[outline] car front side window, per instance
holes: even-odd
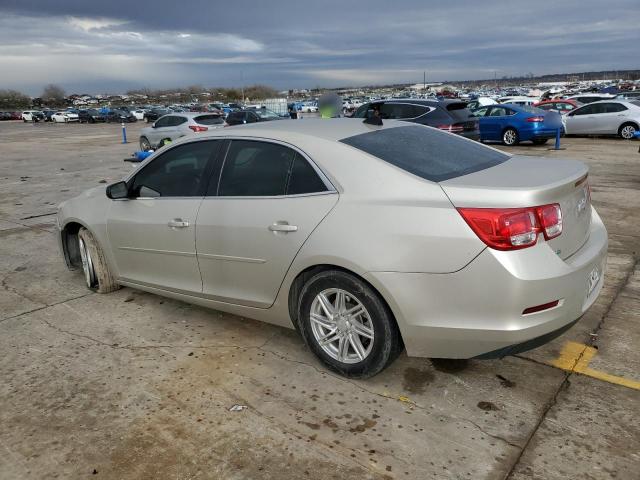
[[[171,123],[172,117],[170,116],[166,116],[159,119],[155,122],[155,128],[160,128],[170,126],[170,121]]]
[[[593,107],[592,105],[588,105],[578,109],[574,111],[571,115],[574,116],[588,115],[593,113]]]
[[[214,140],[187,143],[174,147],[149,162],[130,182],[130,194],[131,198],[144,197],[190,197],[203,195],[205,176],[205,169],[210,158],[215,152],[219,141]]]

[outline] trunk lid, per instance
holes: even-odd
[[[580,161],[551,159],[536,157],[514,156],[502,164],[470,174],[440,182],[440,186],[456,208],[504,208],[531,207],[555,203],[561,204],[563,229],[560,236],[547,242],[562,259],[566,259],[578,250],[587,240],[590,228],[591,218],[590,196],[587,178],[588,167]],[[541,236],[538,241],[544,241]]]

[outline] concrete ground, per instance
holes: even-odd
[[[122,161],[137,144],[121,145],[120,125],[62,125],[1,122],[0,126],[0,479],[61,478],[156,479],[162,478],[265,479],[335,478],[394,479],[637,479],[640,471],[640,232],[640,157],[637,143],[611,139],[564,138],[562,152],[526,144],[508,151],[559,158],[578,158],[590,164],[593,202],[610,230],[610,247],[605,286],[596,304],[573,329],[549,344],[525,354],[494,361],[434,361],[403,356],[379,376],[362,382],[344,379],[326,371],[306,349],[295,332],[125,288],[107,296],[85,290],[81,274],[67,271],[57,250],[53,224],[56,204],[94,185],[119,179],[130,167]],[[141,124],[128,126],[129,138],[135,140]],[[230,412],[232,405],[245,405],[246,409]]]

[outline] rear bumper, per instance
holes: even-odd
[[[460,135],[466,138],[477,141],[480,140],[480,131],[478,130],[472,130],[468,131],[463,131],[463,132],[458,135]]]
[[[552,129],[539,127],[529,129],[521,130],[520,135],[520,140],[524,141],[531,140],[535,140],[555,138],[557,133],[556,129]]]
[[[551,247],[543,240],[531,248],[508,252],[485,249],[478,257],[462,270],[448,274],[369,272],[365,276],[385,297],[396,317],[409,355],[436,358],[454,358],[493,357],[532,348],[553,338],[554,331],[561,333],[582,316],[597,298],[602,287],[608,242],[606,229],[597,213],[592,209],[592,221],[589,239],[575,254],[564,260],[557,256]],[[559,299],[559,304],[554,308],[525,315],[521,314],[526,308],[547,303]],[[595,267],[600,271],[600,277],[592,291],[588,293],[589,277]]]

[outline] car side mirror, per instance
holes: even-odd
[[[121,181],[110,185],[106,187],[106,196],[110,199],[114,200],[119,199],[123,199],[128,198],[128,187],[125,181]]]
[[[156,128],[156,122],[154,122],[151,126],[152,128]]]

